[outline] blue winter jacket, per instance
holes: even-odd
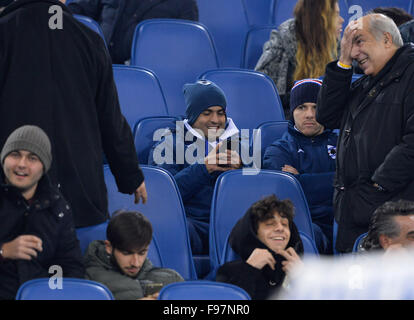
[[[282,138],[273,142],[265,151],[263,162],[263,169],[281,170],[284,165],[289,165],[294,167],[300,173],[296,177],[300,182],[307,199],[312,218],[316,219],[328,214],[332,215],[333,181],[335,170],[335,166],[337,135],[330,130],[325,129],[323,133],[315,137],[307,137],[294,128],[293,122],[290,122],[287,131]]]
[[[193,143],[197,140],[195,136],[190,135],[193,139],[190,141],[180,138],[175,129],[173,127],[168,134],[159,142],[154,145],[149,154],[148,164],[158,166],[167,170],[174,176],[181,194],[185,208],[187,217],[200,222],[209,223],[210,215],[210,208],[216,179],[222,173],[218,171],[209,174],[204,163],[204,158],[208,153],[208,148],[203,140],[204,154],[198,155],[196,163],[190,163],[188,157],[184,157],[181,164],[177,163],[176,150],[183,150],[185,154],[189,148],[195,147]],[[167,145],[167,148],[172,151],[174,156],[170,164],[158,164],[154,157],[154,150],[162,144]],[[184,137],[186,137],[188,132],[187,128],[184,128]],[[229,137],[234,137],[230,131]]]
[[[130,58],[133,36],[136,27],[138,23],[146,19],[159,18],[184,19],[198,21],[198,8],[195,0],[75,0],[67,5],[73,13],[87,16],[93,19],[99,23],[102,29],[113,63],[122,64]]]

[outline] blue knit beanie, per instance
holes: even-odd
[[[213,82],[206,80],[200,80],[195,83],[189,83],[184,85],[183,90],[185,100],[187,108],[186,111],[186,117],[190,126],[194,123],[202,112],[210,107],[215,106],[221,106],[225,112],[226,108],[226,98],[223,91],[215,84]]]
[[[290,109],[292,116],[294,110],[300,105],[307,103],[317,103],[317,99],[319,91],[322,85],[322,81],[318,79],[304,79],[296,82],[292,88],[290,95]]]

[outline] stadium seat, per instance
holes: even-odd
[[[205,79],[212,81],[222,88],[226,96],[227,102],[227,108],[226,112],[230,118],[232,118],[239,129],[249,129],[250,133],[262,123],[271,120],[276,121],[285,119],[282,104],[273,81],[265,74],[251,70],[235,69],[219,69],[215,70],[210,70],[199,77]]]
[[[308,236],[302,232],[299,232],[304,248],[304,255],[310,255],[319,256],[319,253],[316,247],[316,245],[314,241]],[[226,240],[225,245],[222,256],[219,262],[219,266],[224,264],[224,263],[240,259],[240,258],[233,250],[230,245],[228,241],[229,239],[229,234]],[[237,222],[236,220],[235,223]]]
[[[38,279],[30,280],[22,284],[18,290],[16,297],[16,300],[114,300],[114,297],[107,287],[100,283],[84,279],[68,278],[62,278],[61,289],[58,283],[54,283],[53,278],[40,278]]]
[[[132,47],[131,60],[131,65],[148,68],[154,72],[158,78],[165,96],[168,110],[168,115],[179,116],[183,115],[186,109],[182,90],[184,84],[190,82],[194,82],[199,74],[211,69],[218,67],[218,62],[215,47],[211,37],[205,26],[196,22],[183,20],[165,19],[151,19],[141,22],[136,28]]]
[[[145,182],[148,195],[148,200],[146,204],[134,204],[134,195],[121,194],[118,190],[113,176],[108,166],[104,166],[104,175],[108,193],[108,202],[109,212],[113,212],[119,209],[134,210],[141,212],[151,221],[153,228],[153,233],[157,240],[157,244],[164,266],[177,271],[187,280],[195,280],[197,277],[188,236],[185,213],[180,194],[175,181],[171,174],[167,171],[161,168],[141,165],[141,168],[145,177]]]
[[[293,202],[295,209],[295,216],[294,221],[300,231],[309,237],[314,240],[310,214],[306,199],[300,184],[292,175],[282,172],[266,170],[242,169],[244,170],[231,170],[220,175],[216,182],[212,202],[210,217],[210,259],[213,267],[218,265],[224,249],[227,237],[237,220],[242,217],[250,206],[255,202],[269,195],[274,194],[280,199],[289,199]]]
[[[350,15],[361,14],[365,15],[368,11],[377,7],[398,7],[403,9],[409,13],[413,11],[413,0],[366,0],[362,1],[356,0],[344,0],[347,6],[350,10]],[[351,7],[354,6],[359,6],[363,9],[361,13],[357,7]]]
[[[118,93],[122,113],[133,130],[136,122],[145,117],[154,116],[167,116],[168,112],[165,98],[158,79],[152,71],[142,68],[120,65],[113,65],[114,78]]]
[[[82,254],[86,254],[85,253],[90,243],[95,240],[106,240],[106,230],[108,225],[108,221],[97,225],[87,227],[77,228],[76,231],[77,238],[79,239]],[[158,267],[164,267],[164,266],[155,235],[154,234],[148,250],[148,258],[151,260],[152,264]]]
[[[261,26],[270,24],[272,20],[272,9],[276,0],[242,0],[246,13],[249,25],[251,26],[255,25]]]
[[[246,291],[234,285],[220,282],[201,280],[196,281],[178,282],[170,284],[162,288],[159,294],[158,300],[252,300]]]
[[[297,1],[287,0],[277,0],[274,2],[273,11],[272,9],[273,15],[272,24],[278,26],[285,21],[291,18],[293,18],[293,12]]]
[[[260,140],[261,152],[262,160],[267,147],[269,146],[275,141],[282,138],[283,134],[288,131],[288,123],[287,119],[282,121],[268,121],[263,123],[257,127],[258,130],[255,135],[253,139],[253,146],[258,146]]]
[[[250,29],[247,34],[244,45],[241,67],[247,69],[254,70],[257,63],[262,54],[263,50],[263,46],[265,42],[269,40],[271,31],[277,28],[273,25],[269,25],[267,26],[257,26]]]
[[[197,0],[199,11],[199,21],[207,27],[211,34],[216,47],[219,60],[220,67],[239,67],[241,62],[244,40],[249,27],[247,15],[241,0]],[[263,2],[263,0],[255,1],[259,2]]]
[[[354,244],[352,252],[356,253],[357,251],[358,253],[358,249],[361,244],[362,244],[362,240],[366,237],[368,233],[364,233],[360,235],[356,240]]]
[[[82,23],[100,35],[106,44],[106,43],[103,32],[100,26],[96,21],[89,17],[81,15],[75,14],[73,14],[74,18],[75,18]]]
[[[161,116],[157,117],[147,117],[140,120],[135,124],[134,131],[134,139],[136,150],[140,164],[148,164],[148,160],[149,152],[153,145],[158,141],[154,141],[154,132],[159,129],[170,128],[175,128],[176,124],[177,118],[169,116]]]

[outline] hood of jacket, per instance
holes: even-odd
[[[282,261],[286,260],[282,255],[277,254],[267,247],[264,243],[259,240],[256,233],[253,228],[252,210],[250,208],[241,219],[236,224],[232,230],[229,239],[229,243],[233,250],[245,261],[246,261],[253,251],[257,248],[269,250],[272,254],[276,261],[275,271],[273,270],[267,265],[262,269],[265,277],[279,285],[283,282],[285,275],[284,271],[282,269]],[[289,225],[291,236],[286,248],[292,247],[296,251],[298,255],[302,255],[304,251],[303,245],[296,225],[290,221]]]

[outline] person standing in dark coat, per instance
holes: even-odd
[[[68,277],[83,278],[85,270],[83,265],[80,247],[75,231],[72,213],[70,207],[58,190],[50,183],[47,174],[52,162],[51,143],[43,130],[35,126],[22,126],[14,131],[9,137],[2,149],[0,158],[2,166],[0,192],[0,299],[14,299],[19,287],[25,282],[31,279],[49,277],[54,274],[49,272],[50,267],[57,266],[62,272],[61,276]]]
[[[234,284],[242,288],[255,300],[263,300],[274,294],[281,288],[287,286],[289,281],[286,276],[292,269],[303,263],[299,257],[304,251],[302,242],[296,226],[293,221],[294,214],[292,201],[288,200],[278,200],[275,194],[264,198],[254,203],[232,229],[229,239],[229,243],[234,252],[239,255],[241,259],[225,263],[217,271],[216,281]]]
[[[140,22],[148,19],[159,18],[182,19],[198,21],[198,9],[196,0],[75,0],[67,5],[73,13],[87,16],[93,19],[99,23],[101,27],[111,55],[113,63],[122,64],[130,58],[134,32],[136,27]]]
[[[107,197],[102,165],[104,152],[121,193],[135,194],[135,201],[147,199],[143,175],[139,167],[131,130],[120,110],[116,87],[114,83],[111,60],[101,37],[75,19],[65,6],[56,0],[19,0],[7,6],[0,16],[0,145],[3,145],[7,137],[15,128],[28,124],[36,125],[43,129],[51,140],[54,161],[51,167],[49,176],[54,184],[59,184],[61,191],[72,207],[76,227],[83,227],[102,223],[108,218]],[[59,30],[59,18],[62,22]]]
[[[328,128],[340,128],[340,136],[338,141],[334,201],[334,213],[338,228],[336,248],[339,252],[350,252],[357,237],[368,230],[370,219],[375,209],[387,201],[403,199],[414,201],[414,44],[403,44],[399,30],[391,19],[381,14],[370,14],[350,23],[347,27],[342,38],[340,59],[327,65],[326,73],[317,103],[317,121]],[[366,74],[351,85],[353,59]]]

